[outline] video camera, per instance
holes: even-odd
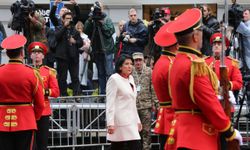
[[[243,7],[238,4],[233,4],[235,5],[231,5],[233,6],[229,9],[228,14],[229,25],[231,25],[231,26],[235,27],[237,22],[240,22],[243,18]]]
[[[23,28],[24,30],[25,21],[28,17],[30,13],[32,16],[35,10],[35,3],[31,0],[20,0],[22,1],[17,1],[11,5],[10,10],[12,14],[13,17],[11,25],[11,29],[16,31],[21,32]]]
[[[160,10],[159,8],[156,8],[154,12],[152,17],[154,21],[159,21],[157,20],[161,18],[164,17],[164,10]]]
[[[102,10],[100,2],[96,1],[92,7],[91,8],[91,12],[89,13],[89,17],[90,17],[94,20],[103,20],[101,19],[105,18],[106,15],[102,12]]]

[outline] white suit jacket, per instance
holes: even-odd
[[[106,97],[107,101],[106,106],[106,112],[107,126],[113,125],[116,126],[127,126],[127,125],[140,123],[140,120],[137,112],[136,103],[136,99],[137,93],[133,77],[130,74],[129,79],[126,79],[121,76],[117,73],[114,73],[109,79],[107,83],[106,90]],[[131,86],[133,86],[133,90],[132,88]]]

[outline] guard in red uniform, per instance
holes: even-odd
[[[32,62],[33,60],[33,65],[37,68],[41,76],[43,81],[44,91],[45,108],[44,108],[41,119],[37,121],[38,130],[36,133],[36,146],[35,146],[37,150],[47,150],[48,141],[49,125],[49,116],[51,115],[51,111],[50,104],[48,97],[57,97],[61,94],[59,94],[59,89],[58,82],[56,76],[56,70],[44,65],[43,66],[43,61],[44,57],[46,54],[47,50],[47,46],[44,44],[40,42],[32,42],[28,47],[28,51],[31,56]]]
[[[2,41],[1,45],[6,51],[7,55],[10,59],[8,64],[2,65],[0,67],[0,92],[1,90],[0,99],[0,150],[27,150],[32,149],[33,139],[33,134],[37,127],[36,120],[39,120],[42,114],[44,107],[44,99],[43,88],[41,82],[41,78],[36,70],[29,66],[23,64],[23,47],[27,41],[25,37],[21,35],[15,35],[8,37]]]
[[[232,127],[230,120],[226,115],[219,101],[218,102],[216,91],[218,91],[218,80],[215,73],[212,71],[201,57],[200,49],[202,46],[202,31],[201,20],[202,16],[201,12],[197,7],[192,9],[189,9],[175,19],[172,24],[169,25],[167,31],[171,33],[175,33],[179,46],[178,53],[170,71],[170,87],[172,98],[172,106],[175,110],[175,116],[172,122],[171,127],[166,145],[167,150],[185,149],[198,150],[217,150],[218,148],[217,137],[219,132],[225,136],[228,141],[236,139],[242,142],[242,138],[239,132]]]
[[[211,44],[214,55],[206,58],[205,59],[206,62],[209,66],[216,74],[218,79],[220,80],[220,55],[222,48],[222,34],[220,33],[215,33],[211,36],[210,40],[210,44]],[[240,90],[242,86],[242,75],[239,69],[239,62],[236,60],[228,56],[226,57],[225,58],[225,64],[227,67],[229,80],[230,92],[237,90]],[[221,135],[220,139],[221,149],[226,149],[227,145],[225,141]],[[225,43],[226,45],[224,46],[225,50],[227,49],[230,43],[228,39],[225,36]],[[234,107],[232,103],[231,108],[231,113],[234,113]],[[230,99],[235,99],[233,94],[229,94],[230,98]]]
[[[171,124],[172,119],[173,121],[174,114],[174,110],[171,106],[172,102],[169,89],[169,77],[168,75],[174,60],[176,52],[178,48],[177,40],[176,39],[174,34],[170,33],[166,30],[171,21],[160,28],[154,38],[156,44],[162,47],[161,55],[154,67],[152,75],[152,81],[157,97],[158,98],[160,107],[158,111],[156,123],[154,130],[155,133],[160,134],[160,150],[163,150],[167,139]]]
[[[218,78],[220,79],[220,57],[220,53],[222,49],[222,34],[220,33],[215,33],[211,36],[210,41],[210,43],[213,47],[214,56],[207,57],[206,60],[205,58],[207,64],[214,70]],[[242,75],[239,69],[239,62],[235,59],[232,58],[228,56],[226,57],[225,58],[225,65],[227,66],[228,70],[228,75],[230,83],[230,90],[234,91],[236,90],[240,90],[242,86],[243,82],[242,79]],[[225,37],[226,48],[227,47],[229,46],[229,40]]]

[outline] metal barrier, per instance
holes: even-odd
[[[76,149],[86,147],[84,148],[98,147],[102,150],[106,149],[110,144],[106,139],[106,124],[105,107],[106,109],[105,100],[106,102],[105,95],[100,95],[96,96],[81,96],[67,97],[51,98],[50,101],[51,101],[52,115],[50,118],[49,140],[49,144],[48,149]],[[249,120],[245,117],[240,117],[238,128],[243,137],[244,148],[245,147],[249,148],[250,144],[249,128]],[[156,150],[160,148],[159,140],[159,136],[153,133],[154,121],[152,119],[152,127],[151,134],[152,140],[151,147]],[[241,114],[245,114],[249,113],[249,109],[245,102]],[[240,105],[236,105],[236,115]]]
[[[49,144],[48,149],[60,148],[72,148],[73,150],[77,147],[81,147],[100,146],[103,150],[105,146],[110,144],[106,140],[106,136],[105,113],[105,95],[100,95],[98,96],[83,96],[65,97],[61,97],[54,99],[50,99],[51,103],[51,107],[53,112],[52,116],[50,118],[50,125]]]
[[[80,96],[64,97],[52,98],[50,99],[52,111],[52,115],[50,118],[49,141],[48,149],[76,149],[79,147],[86,147],[84,148],[98,147],[102,150],[106,149],[110,144],[106,139],[106,121],[105,110],[106,106],[105,104],[106,98],[105,100],[105,95],[101,95],[97,96]],[[151,136],[154,142],[151,143],[152,149],[159,149],[159,136],[153,133],[153,128],[152,132]],[[152,127],[154,127],[155,122],[156,121],[152,120]]]

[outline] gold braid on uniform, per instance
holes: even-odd
[[[194,81],[194,77],[197,76],[208,76],[211,82],[212,86],[215,91],[216,94],[218,94],[218,87],[219,87],[218,83],[218,79],[216,75],[209,67],[205,62],[205,60],[201,58],[194,59],[194,61],[190,56],[191,60],[191,69],[190,82],[190,86],[189,90],[192,101],[196,104],[195,100],[194,99],[193,91]]]
[[[44,86],[42,78],[40,75],[40,74],[37,69],[34,68],[33,71],[34,69],[34,75],[36,76],[37,80],[37,84],[35,89],[34,90],[34,95],[36,93],[39,85],[40,83],[44,89]]]

